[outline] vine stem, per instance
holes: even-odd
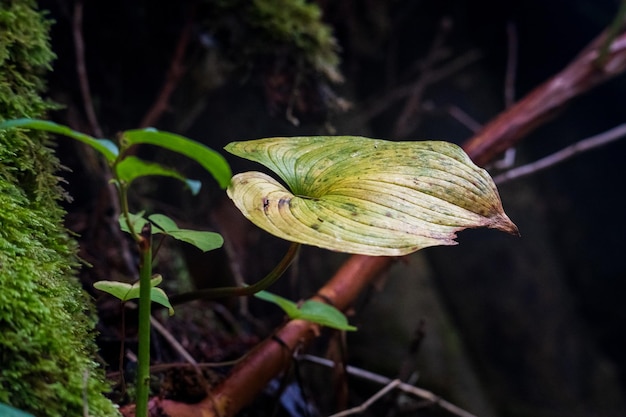
[[[151,225],[148,221],[142,228],[138,245],[141,257],[140,276],[139,306],[138,329],[138,362],[137,373],[136,406],[135,417],[147,417],[148,413],[147,407],[149,391],[150,373],[150,347],[151,287],[152,265],[152,238]]]
[[[294,260],[301,244],[296,242],[292,242],[286,254],[270,273],[256,283],[247,286],[231,287],[209,288],[181,294],[170,297],[170,302],[174,305],[183,303],[198,299],[214,299],[235,296],[249,296],[267,288],[275,282],[284,273]]]

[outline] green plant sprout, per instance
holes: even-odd
[[[397,142],[349,136],[273,138],[231,143],[224,148],[235,155],[261,163],[279,175],[287,187],[262,172],[245,172],[231,177],[230,167],[221,155],[201,144],[175,134],[149,129],[124,131],[120,136],[120,147],[110,140],[94,138],[49,121],[20,119],[0,123],[0,129],[23,127],[66,135],[91,146],[103,155],[112,172],[121,207],[120,225],[136,242],[141,259],[138,285],[101,280],[95,286],[124,302],[139,297],[138,356],[136,416],[147,416],[150,351],[150,305],[153,300],[173,311],[172,305],[194,299],[252,295],[280,306],[290,318],[307,320],[340,330],[355,330],[340,311],[322,302],[307,301],[300,305],[263,290],[277,280],[293,261],[301,243],[336,251],[375,256],[401,256],[429,246],[455,244],[456,232],[467,228],[488,227],[518,235],[518,229],[505,213],[494,182],[486,171],[476,166],[459,146],[439,141]],[[176,171],[126,154],[131,147],[140,144],[155,145],[191,158],[208,170],[242,213],[256,225],[274,235],[292,242],[285,256],[265,278],[249,286],[206,289],[169,297],[156,286],[163,280],[160,276],[152,276],[153,234],[162,234],[191,244],[206,252],[222,246],[222,237],[215,233],[180,229],[173,220],[161,214],[130,213],[128,205],[128,189],[135,179],[147,176],[163,176],[175,178],[185,183],[194,194],[198,192],[201,183],[186,178]]]
[[[322,302],[311,300],[304,301],[301,305],[272,293],[263,290],[254,294],[255,297],[274,304],[281,308],[287,315],[291,319],[297,319],[309,321],[339,330],[350,331],[356,331],[356,327],[349,325],[345,315],[334,307]]]
[[[121,282],[103,281],[95,283],[95,287],[109,293],[124,302],[134,298],[139,298],[136,415],[147,416],[147,406],[149,389],[150,341],[150,318],[152,301],[165,305],[173,315],[173,309],[166,293],[156,287],[162,280],[161,276],[152,277],[152,261],[153,255],[152,234],[163,234],[194,245],[205,252],[222,246],[223,240],[218,233],[180,229],[168,216],[153,214],[145,218],[144,213],[134,214],[130,213],[128,205],[128,190],[133,181],[139,178],[149,176],[163,176],[175,178],[185,183],[194,194],[200,190],[200,183],[186,178],[176,171],[155,163],[144,161],[127,153],[131,147],[142,144],[155,145],[186,156],[197,162],[211,173],[221,187],[226,188],[230,181],[231,171],[225,159],[218,153],[203,145],[181,136],[153,129],[133,130],[126,131],[121,134],[119,148],[114,142],[107,139],[97,139],[49,121],[28,119],[17,119],[0,123],[0,129],[15,128],[26,128],[40,130],[64,135],[89,145],[104,157],[112,173],[112,182],[116,187],[121,209],[120,223],[123,230],[129,233],[137,245],[141,259],[138,283],[130,284]]]
[[[103,280],[94,283],[94,287],[99,290],[110,294],[124,302],[139,298],[140,290],[139,281],[133,284],[117,281],[111,281]],[[150,281],[151,292],[150,297],[151,301],[160,304],[168,309],[170,316],[174,314],[174,310],[165,292],[160,288],[155,287],[162,282],[163,277],[157,273]]]

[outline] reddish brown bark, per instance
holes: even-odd
[[[600,52],[605,42],[605,34],[599,37],[562,71],[537,88],[517,103],[499,115],[466,143],[464,149],[477,164],[484,164],[519,141],[527,134],[550,118],[556,110],[575,97],[618,74],[626,70],[626,34],[620,33],[611,43],[606,55],[599,59]],[[252,400],[272,378],[288,367],[291,357],[291,352],[297,347],[313,339],[319,332],[318,325],[298,320],[288,322],[275,333],[275,337],[266,340],[260,344],[232,370],[229,376],[213,390],[212,396],[199,403],[191,405],[165,400],[153,399],[153,405],[172,417],[211,416],[231,417]],[[339,309],[347,308],[369,284],[392,264],[394,258],[360,256],[356,255],[351,257],[327,284],[318,292],[322,297],[331,301]],[[277,342],[275,338],[281,339],[284,345]]]
[[[562,107],[573,98],[581,94],[623,72],[626,68],[626,33],[620,33],[611,43],[603,57],[602,50],[607,35],[601,35],[588,46],[579,56],[560,72],[532,91],[508,110],[498,115],[469,140],[465,143],[464,148],[477,165],[483,165],[492,160],[499,154],[511,147],[526,135],[549,119]]]

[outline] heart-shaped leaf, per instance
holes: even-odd
[[[354,331],[358,330],[355,326],[349,325],[346,316],[340,311],[334,307],[325,303],[313,300],[306,300],[300,307],[300,318],[320,324],[329,327],[341,330]]]
[[[103,280],[94,283],[94,287],[97,289],[110,294],[124,302],[133,299],[139,298],[140,285],[139,282],[132,284],[116,281],[110,281]],[[174,315],[174,310],[165,292],[160,288],[155,287],[163,281],[161,275],[155,275],[151,280],[151,293],[150,297],[152,301],[162,305],[168,309],[170,315]]]
[[[223,245],[223,239],[221,235],[215,232],[191,230],[187,229],[180,229],[173,220],[166,216],[161,214],[151,214],[148,218],[156,227],[152,229],[154,234],[163,233],[173,238],[193,245],[205,252],[219,248]]]
[[[297,319],[306,320],[311,322],[320,324],[324,326],[340,330],[353,331],[357,330],[357,328],[348,324],[348,320],[343,313],[334,307],[314,300],[307,300],[300,306],[292,301],[267,291],[261,291],[253,294],[258,298],[275,304],[281,308],[287,315],[291,319]]]
[[[145,212],[137,214],[129,213],[129,217],[135,232],[139,234],[146,222],[150,221],[155,227],[152,228],[152,234],[164,234],[176,239],[193,245],[204,252],[210,251],[219,248],[223,245],[223,239],[221,235],[215,232],[180,229],[172,219],[162,214],[151,214],[147,219],[143,217]],[[123,215],[120,215],[119,222],[121,229],[125,232],[130,233],[129,229]]]
[[[148,221],[148,220],[144,218],[145,211],[141,211],[135,214],[129,212],[129,219],[135,233],[139,234],[144,226]],[[130,233],[130,230],[123,214],[120,214],[118,220],[121,230],[127,233]]]
[[[275,172],[285,181],[289,189],[267,175],[259,172],[247,172],[234,176],[227,191],[229,196],[245,216],[259,227],[281,238],[337,251],[369,255],[399,256],[430,246],[455,244],[456,232],[466,228],[487,227],[517,234],[517,228],[504,213],[496,187],[488,173],[474,164],[460,147],[450,143],[437,141],[395,142],[348,136],[332,137],[307,137],[273,138],[231,143],[224,148],[233,154],[261,163]]]

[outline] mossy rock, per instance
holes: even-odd
[[[62,224],[64,212],[58,203],[64,194],[55,175],[60,165],[47,146],[43,134],[21,131],[1,131],[0,139],[0,402],[39,416],[83,416],[86,402],[90,416],[118,416],[116,408],[102,393],[110,388],[104,381],[103,372],[96,361],[96,348],[93,333],[95,318],[89,302],[75,276],[77,264],[76,245],[66,232]],[[44,84],[42,77],[54,56],[49,47],[48,37],[49,23],[35,8],[35,1],[1,1],[0,6],[0,120],[21,117],[40,117],[53,106],[40,97]]]

